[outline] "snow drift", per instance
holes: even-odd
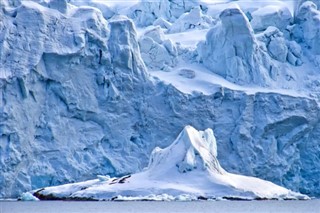
[[[177,200],[181,197],[192,199],[245,199],[249,200],[254,199],[308,199],[307,196],[297,193],[291,191],[267,181],[256,178],[232,174],[227,172],[221,167],[217,158],[217,144],[212,130],[198,131],[190,126],[186,126],[175,141],[169,146],[163,149],[156,147],[151,155],[148,167],[142,172],[118,178],[101,178],[85,182],[45,188],[34,191],[33,195],[44,200],[48,199],[101,200],[140,200],[138,199],[158,200],[161,196],[163,200]]]

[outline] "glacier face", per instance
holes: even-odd
[[[139,38],[133,22],[120,14],[108,17],[97,9],[85,6],[76,7],[61,0],[59,4],[50,4],[45,1],[1,1],[4,7],[0,12],[0,160],[0,197],[14,197],[25,191],[45,186],[89,179],[99,174],[120,175],[137,172],[147,165],[149,155],[155,146],[165,147],[170,144],[185,125],[191,125],[199,129],[213,128],[219,143],[219,159],[222,166],[231,172],[254,176],[269,180],[296,191],[319,196],[320,187],[317,179],[320,175],[319,143],[318,138],[320,131],[317,96],[307,96],[285,95],[280,92],[248,92],[222,87],[208,95],[198,93],[186,94],[176,88],[150,76],[148,68],[167,65],[173,69],[178,66],[177,57],[190,59],[199,50],[204,51],[201,56],[206,67],[215,67],[214,59],[219,58],[219,65],[228,68],[219,72],[215,68],[212,71],[240,84],[251,83],[261,85],[282,84],[281,77],[287,77],[305,58],[305,54],[310,54],[313,61],[317,61],[319,28],[313,24],[319,12],[313,3],[305,2],[299,7],[295,25],[291,26],[288,33],[274,26],[258,35],[254,34],[249,21],[238,7],[227,8],[220,16],[220,20],[207,35],[207,40],[201,43],[195,51],[176,47],[173,42],[160,37],[158,31],[154,34],[147,33]],[[192,5],[169,4],[171,13],[167,15],[167,10],[156,11],[149,23],[143,22],[151,9],[162,8],[145,1],[129,9],[125,15],[130,16],[142,3],[144,9],[133,19],[137,25],[151,25],[160,17],[172,23],[195,6],[202,4],[197,1]],[[166,61],[147,61],[147,42],[140,43],[146,38],[152,40],[152,44],[161,50]],[[231,39],[226,41],[225,48],[219,47],[220,38],[227,33]],[[289,67],[289,72],[269,71],[271,67]],[[235,21],[240,33],[230,31],[229,26]],[[319,84],[314,80],[309,88],[312,93]],[[279,49],[271,41],[285,45]],[[230,56],[234,59],[234,64],[224,59]],[[230,50],[234,45],[238,48],[236,54]],[[246,46],[237,42],[244,37]],[[161,4],[168,6],[168,1],[163,0]],[[241,23],[231,17],[240,17]],[[255,68],[263,64],[261,70]]]

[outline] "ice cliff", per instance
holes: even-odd
[[[290,22],[278,21],[276,16],[274,19],[266,17],[259,21],[254,21],[258,19],[254,14],[251,23],[240,8],[236,5],[232,5],[221,12],[219,16],[219,22],[206,34],[206,40],[198,44],[198,51],[200,55],[200,61],[209,69],[230,81],[241,85],[252,84],[267,86],[274,84],[274,82],[283,82],[285,76],[294,75],[284,62],[288,61],[294,65],[301,65],[301,61],[297,62],[298,54],[292,54],[288,56],[288,50],[291,46],[294,52],[299,52],[299,45],[291,45],[292,41],[287,41],[280,30],[284,28],[275,22],[280,22],[286,26]],[[265,23],[266,27],[261,25],[259,29],[265,29],[262,33],[269,39],[259,40],[252,27],[257,22]],[[257,14],[263,14],[261,11],[257,10]],[[287,20],[287,14],[283,14]],[[266,20],[271,20],[269,24]]]
[[[217,159],[217,144],[212,130],[198,131],[190,126],[186,126],[175,141],[171,145],[164,149],[158,147],[154,149],[151,155],[148,167],[141,172],[119,178],[102,177],[98,175],[98,179],[77,183],[39,189],[33,191],[33,196],[43,200],[59,199],[84,200],[187,200],[210,199],[243,199],[247,200],[258,199],[309,199],[307,196],[297,193],[291,191],[267,181],[252,177],[232,174],[225,171],[220,165]],[[20,198],[30,200],[30,192],[27,196]]]
[[[221,166],[230,172],[258,177],[302,193],[319,196],[320,187],[317,180],[320,175],[319,142],[320,127],[319,122],[319,30],[317,1],[302,1],[296,5],[290,23],[285,13],[271,11],[267,16],[255,12],[239,0],[239,6],[227,4],[211,4],[200,1],[140,1],[134,4],[104,4],[94,1],[81,1],[51,0],[19,1],[0,1],[0,197],[16,197],[22,192],[46,186],[86,180],[101,175],[119,176],[140,171],[148,164],[150,154],[155,147],[167,147],[185,125],[191,125],[198,129],[212,128],[217,138],[219,148],[218,157]],[[265,18],[270,16],[276,19],[267,26],[255,31],[251,23],[256,17]],[[194,164],[192,151],[179,169],[188,171]],[[189,24],[190,13],[197,16],[198,27]],[[169,33],[172,26],[178,26],[176,33]],[[218,10],[217,17],[212,13],[213,9]],[[289,26],[284,26],[280,20],[284,20]],[[135,26],[148,26],[142,29]]]
[[[309,1],[302,3],[298,10],[296,15],[297,25],[295,29],[293,30],[299,31],[294,34],[302,41],[305,42],[314,54],[319,55],[320,53],[320,40],[319,42],[320,35],[319,31],[320,19],[320,13],[317,9],[317,5],[312,2]]]
[[[201,1],[197,0],[164,0],[156,1],[148,0],[144,0],[130,8],[129,17],[134,19],[138,26],[148,26],[150,25],[159,18],[164,18],[170,22],[172,22],[176,20],[182,15],[186,12],[190,12],[194,7],[199,6],[205,11],[205,4],[201,4]]]

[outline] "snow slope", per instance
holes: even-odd
[[[139,173],[118,178],[102,178],[99,175],[99,179],[85,182],[45,188],[34,191],[33,195],[41,199],[73,199],[78,200],[82,199],[105,200],[124,200],[128,199],[135,200],[144,199],[153,200],[157,200],[162,197],[163,200],[195,199],[219,199],[223,198],[232,199],[308,199],[307,196],[297,193],[291,191],[267,181],[256,178],[232,174],[225,171],[220,165],[217,159],[217,144],[212,130],[198,131],[190,126],[186,126],[172,144],[166,148],[162,149],[158,147],[154,149],[151,155],[148,167]]]
[[[155,147],[167,147],[185,125],[191,125],[199,129],[213,128],[219,144],[219,162],[227,171],[262,178],[295,191],[314,196],[319,196],[320,187],[317,180],[320,175],[319,117],[319,36],[318,9],[319,1],[200,1],[90,1],[44,0],[16,1],[1,0],[0,6],[0,197],[16,197],[23,192],[42,187],[92,179],[99,175],[121,176],[139,172],[148,164],[150,154]],[[264,23],[273,24],[254,31],[252,22],[256,16]],[[288,20],[288,9],[293,18]],[[231,17],[239,17],[240,23]],[[178,30],[170,32],[171,26]],[[222,49],[222,40],[226,46]]]

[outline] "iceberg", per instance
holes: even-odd
[[[172,144],[163,149],[158,147],[153,150],[150,159],[149,164],[142,172],[117,178],[112,178],[101,176],[97,179],[84,182],[44,188],[32,192],[34,196],[42,200],[62,199],[75,200],[168,200],[231,199],[249,200],[258,199],[309,199],[309,196],[294,192],[272,183],[258,178],[229,173],[222,168],[217,158],[217,144],[212,129],[207,129],[204,131],[198,131],[191,126],[186,126]]]

